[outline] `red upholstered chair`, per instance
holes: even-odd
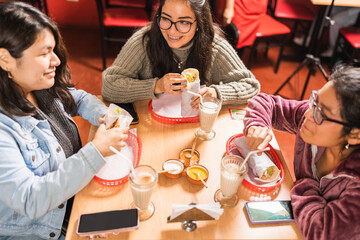
[[[341,54],[349,59],[352,63],[356,64],[360,64],[360,26],[359,27],[353,26],[349,27],[339,29],[339,34],[336,45],[335,44],[334,54],[332,58],[332,62],[334,63],[337,59],[340,54]]]
[[[145,8],[146,6],[146,0],[109,0],[107,1],[106,2],[106,7],[130,7]]]
[[[128,39],[124,38],[118,38],[110,36],[110,30],[115,30],[118,28],[137,28],[142,27],[148,24],[150,20],[151,11],[148,10],[152,8],[152,0],[145,0],[146,2],[145,7],[130,7],[114,6],[115,0],[95,0],[97,7],[99,22],[101,34],[101,41],[103,64],[103,69],[107,68],[106,67],[106,42],[110,41],[115,42],[124,42]],[[112,2],[112,5],[109,3]]]
[[[48,10],[47,4],[46,0],[21,0],[24,2],[30,3],[32,5],[36,7],[41,11],[43,12],[47,15],[49,15]]]
[[[355,23],[353,26],[341,28],[339,31],[339,34],[334,48],[334,52],[332,57],[331,66],[334,65],[335,61],[338,60],[339,56],[341,55],[354,64],[360,66],[360,12]]]
[[[238,40],[235,36],[234,46],[238,51],[238,52],[241,57],[244,48],[250,48],[251,50],[247,66],[250,69],[257,49],[265,48],[265,56],[267,56],[268,50],[271,47],[280,47],[279,51],[279,55],[274,68],[275,73],[278,71],[279,65],[283,55],[283,51],[286,38],[291,32],[289,28],[285,25],[276,20],[267,14],[268,0],[236,0],[234,10],[235,13],[230,26],[237,27],[233,30],[238,32]],[[269,44],[269,38],[280,38],[280,44],[272,45]],[[259,46],[259,44],[262,40],[266,40],[266,46]]]
[[[304,47],[308,36],[309,32],[308,30],[311,22],[315,19],[317,12],[317,6],[313,5],[309,0],[269,0],[269,5],[270,11],[273,17],[277,19],[284,19],[293,21],[295,23],[291,29],[291,39],[293,39],[297,30],[299,25],[302,26],[302,30],[305,34],[303,45]]]

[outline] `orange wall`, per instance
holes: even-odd
[[[98,28],[98,18],[95,0],[80,0],[76,1],[58,0],[46,0],[47,2],[50,17],[51,17],[61,26],[77,26],[93,28]]]

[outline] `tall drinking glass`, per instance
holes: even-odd
[[[219,202],[222,207],[232,207],[237,204],[239,199],[237,193],[239,187],[244,177],[247,173],[248,167],[247,163],[245,163],[241,170],[240,168],[244,160],[242,157],[235,155],[228,155],[221,159],[221,187],[215,193],[214,198],[215,202]]]
[[[198,138],[202,140],[212,140],[215,136],[216,134],[214,130],[212,129],[221,108],[222,102],[222,101],[216,98],[208,96],[202,98],[202,102],[201,100],[199,105],[200,119],[200,128],[197,129],[195,133]]]
[[[129,180],[132,193],[134,201],[129,208],[138,208],[139,218],[141,222],[148,219],[154,214],[155,208],[154,204],[151,202],[151,198],[153,191],[155,188],[157,183],[158,175],[155,169],[150,166],[146,165],[140,165],[134,168],[134,172],[129,174]]]

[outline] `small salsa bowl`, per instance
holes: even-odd
[[[166,171],[166,170],[170,170],[168,172],[164,172],[164,175],[169,178],[178,178],[182,176],[184,169],[184,165],[180,160],[176,159],[169,159],[162,163],[162,169]],[[173,169],[175,170],[172,170]]]
[[[196,164],[186,168],[186,177],[189,182],[193,184],[200,185],[202,185],[203,184],[201,180],[198,175],[198,172],[200,176],[205,182],[208,180],[209,172],[207,168],[201,165],[198,165]]]
[[[186,148],[182,150],[179,155],[180,160],[182,161],[186,168],[187,167],[196,164],[198,164],[200,159],[200,153],[196,150],[194,150],[192,157],[190,159],[186,157],[186,155],[191,153],[191,148]]]

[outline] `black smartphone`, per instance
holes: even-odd
[[[131,125],[137,124],[139,123],[139,119],[138,115],[136,111],[133,103],[113,103],[124,109],[130,114],[133,118]]]
[[[286,222],[293,222],[294,220],[291,204],[291,200],[282,200],[278,201],[274,200],[275,201],[269,201],[247,202],[245,204],[245,208],[249,219],[252,224],[277,223]]]
[[[125,210],[119,210],[100,212],[93,213],[87,214],[82,214],[79,219],[76,233],[82,237],[86,237],[105,234],[111,233],[116,234],[120,232],[135,230],[139,227],[138,209],[127,209]]]

